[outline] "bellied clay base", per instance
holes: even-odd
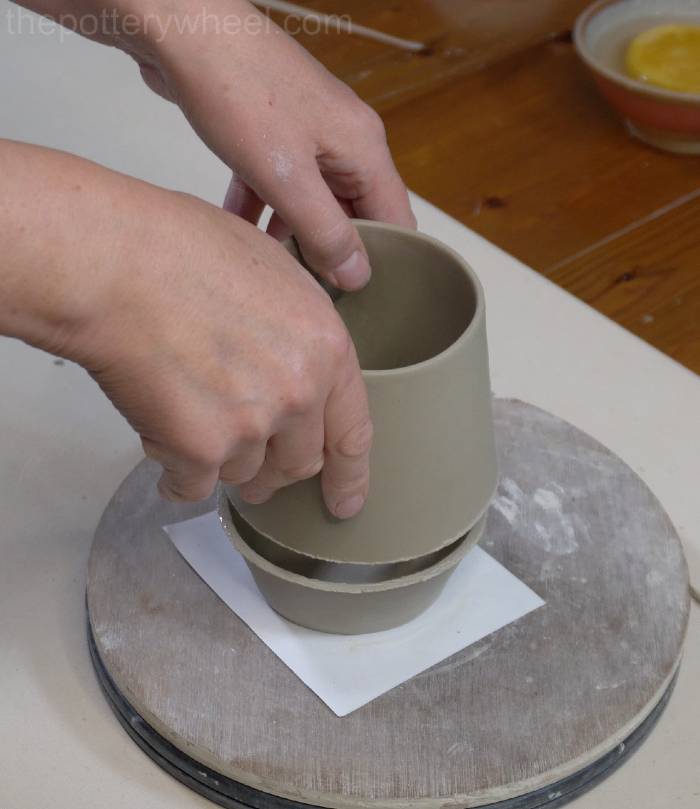
[[[154,760],[185,783],[223,806],[296,809],[301,804],[330,807],[459,807],[498,804],[498,809],[525,809],[561,805],[609,773],[648,732],[665,703],[679,664],[689,611],[687,572],[678,537],[660,504],[634,472],[597,442],[554,416],[519,401],[495,402],[501,481],[482,546],[544,598],[548,604],[343,718],[334,716],[207,587],[172,546],[160,526],[212,510],[214,501],[194,506],[160,502],[153,487],[159,471],[150,462],[139,465],[119,489],[98,527],[89,566],[87,599],[95,663],[111,703],[131,734]],[[381,643],[380,634],[358,642]]]

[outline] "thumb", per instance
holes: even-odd
[[[293,233],[308,266],[333,285],[341,289],[351,291],[361,289],[369,280],[371,271],[366,251],[354,225],[314,164],[298,172],[293,194],[289,194],[289,187],[282,183],[272,184],[267,188],[260,189],[268,202]]]

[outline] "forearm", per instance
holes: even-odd
[[[82,348],[80,341],[88,321],[106,305],[118,274],[119,264],[128,266],[133,237],[144,238],[139,209],[143,207],[143,196],[151,187],[69,155],[39,147],[0,140],[0,172],[3,193],[0,202],[0,334],[16,337],[32,345],[76,359]]]
[[[49,18],[93,40],[118,47],[141,61],[157,60],[166,46],[176,53],[186,44],[210,34],[234,35],[239,41],[249,34],[259,35],[263,30],[276,29],[271,20],[246,0],[14,0],[17,4]]]

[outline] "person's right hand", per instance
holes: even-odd
[[[142,212],[143,225],[130,235],[122,269],[100,308],[87,319],[78,358],[140,435],[146,454],[164,466],[159,490],[168,499],[197,500],[209,496],[218,480],[241,485],[241,495],[250,502],[264,502],[279,488],[321,471],[324,500],[333,515],[348,519],[361,509],[368,491],[368,461],[372,430],[365,389],[352,341],[325,291],[276,241],[243,220],[189,196],[153,190],[160,196],[150,214]],[[153,221],[161,223],[154,234]]]

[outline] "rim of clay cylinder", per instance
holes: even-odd
[[[426,553],[415,556],[403,556],[399,558],[385,561],[370,562],[360,562],[334,559],[329,556],[315,555],[309,552],[305,552],[286,544],[281,540],[268,533],[261,531],[250,523],[233,504],[234,499],[242,504],[246,502],[235,495],[236,487],[228,485],[222,485],[221,490],[231,509],[255,534],[263,540],[277,545],[280,549],[294,554],[311,561],[324,562],[330,565],[338,565],[350,567],[371,567],[383,565],[397,565],[415,563],[421,559],[432,555],[456,545],[473,530],[478,527],[480,522],[484,521],[498,487],[499,480],[497,476],[490,496],[483,509],[477,516],[475,520],[455,537],[452,537],[436,546]]]
[[[362,377],[369,378],[414,374],[428,368],[442,360],[457,352],[463,343],[470,339],[471,335],[479,326],[481,321],[485,316],[485,294],[481,282],[469,263],[454,249],[440,240],[420,231],[410,231],[402,227],[374,221],[361,219],[353,219],[353,224],[361,230],[371,230],[412,235],[417,239],[422,242],[431,244],[441,252],[448,254],[460,265],[460,269],[468,276],[474,288],[475,296],[475,302],[474,311],[470,322],[455,340],[445,348],[424,360],[396,368],[378,369],[361,369]]]
[[[482,538],[486,522],[486,515],[482,516],[472,528],[448,555],[435,564],[409,575],[377,582],[363,583],[353,583],[331,582],[311,578],[285,570],[261,556],[244,541],[236,529],[232,505],[222,487],[218,495],[218,512],[220,521],[227,535],[246,561],[263,571],[282,580],[313,590],[336,593],[353,594],[373,593],[400,589],[425,582],[456,566]]]
[[[476,535],[471,528],[451,544],[412,559],[382,564],[378,563],[332,562],[304,553],[276,542],[257,530],[237,509],[222,486],[222,494],[228,501],[229,511],[234,529],[241,539],[254,552],[275,566],[307,578],[337,583],[375,583],[399,578],[419,573],[444,560],[463,542]],[[289,566],[286,561],[278,560],[272,557],[275,552],[279,554],[285,554],[294,565],[323,565],[329,575],[315,576]],[[350,579],[342,578],[344,572]],[[387,568],[380,573],[379,568]]]

